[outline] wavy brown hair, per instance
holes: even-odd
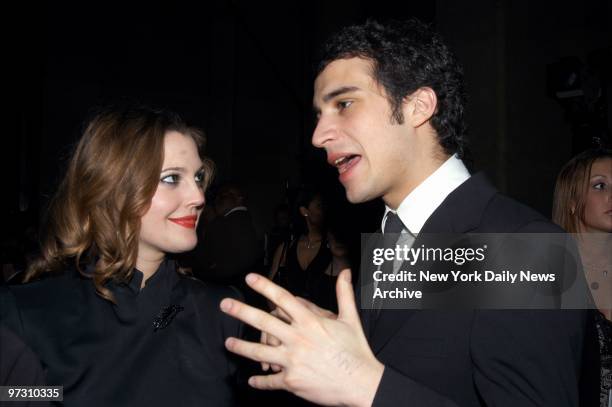
[[[573,158],[562,168],[557,178],[554,192],[552,217],[554,222],[562,227],[569,233],[579,233],[580,222],[584,217],[586,202],[586,197],[588,190],[592,167],[595,161],[605,158],[612,158],[612,150],[603,148],[585,150]]]
[[[164,158],[164,136],[171,130],[193,138],[201,153],[205,143],[204,134],[197,129],[186,125],[178,116],[170,112],[142,107],[133,107],[126,109],[107,109],[97,114],[87,125],[69,163],[66,175],[50,205],[46,223],[45,239],[42,243],[42,256],[30,266],[25,281],[31,281],[46,273],[62,270],[73,264],[81,274],[92,279],[98,294],[107,300],[114,301],[112,294],[104,285],[109,281],[129,281],[133,274],[137,259],[141,218],[147,211],[157,188]],[[209,185],[214,168],[211,161],[203,158],[205,177],[204,186]],[[85,273],[82,266],[94,262],[95,266],[93,273]]]

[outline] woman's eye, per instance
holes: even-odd
[[[173,184],[171,185],[177,184],[180,180],[180,175],[176,174],[170,174],[165,176],[164,175],[161,179],[161,182],[167,184]]]
[[[202,185],[204,183],[204,179],[205,177],[203,172],[200,172],[195,175],[195,182],[200,185]]]
[[[606,186],[606,184],[602,182],[600,182],[593,185],[593,188],[597,190],[604,190]]]

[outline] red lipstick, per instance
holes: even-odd
[[[192,215],[183,217],[175,218],[169,218],[167,219],[181,226],[192,229],[195,229],[196,225],[197,217],[196,215]]]

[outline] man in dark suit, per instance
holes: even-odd
[[[264,331],[263,343],[258,344],[232,338],[225,343],[229,350],[273,367],[274,374],[252,377],[249,384],[260,389],[285,389],[314,402],[327,405],[432,406],[577,406],[585,314],[583,310],[457,311],[433,310],[357,310],[348,269],[338,278],[337,293],[340,313],[336,316],[296,298],[259,275],[248,275],[248,284],[278,305],[279,320],[234,300],[223,300],[222,310]],[[337,168],[349,201],[356,203],[382,197],[387,208],[381,226],[383,233],[397,233],[404,239],[424,233],[521,233],[561,231],[534,211],[498,193],[481,174],[471,176],[464,164],[463,81],[460,67],[438,36],[417,20],[383,25],[373,22],[344,29],[326,44],[315,83],[314,104],[318,119],[312,140],[315,146],[326,150],[328,162]]]
[[[256,271],[262,256],[258,246],[255,230],[251,216],[246,205],[245,195],[237,185],[231,184],[224,184],[219,189],[215,201],[215,209],[218,215],[209,223],[198,229],[199,243],[190,256],[195,276],[202,280],[234,285],[239,287],[244,284],[244,276],[249,272]]]

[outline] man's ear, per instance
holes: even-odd
[[[427,87],[423,87],[418,89],[404,99],[404,114],[407,121],[415,128],[420,126],[428,121],[435,113],[437,109],[437,97],[433,89]]]

